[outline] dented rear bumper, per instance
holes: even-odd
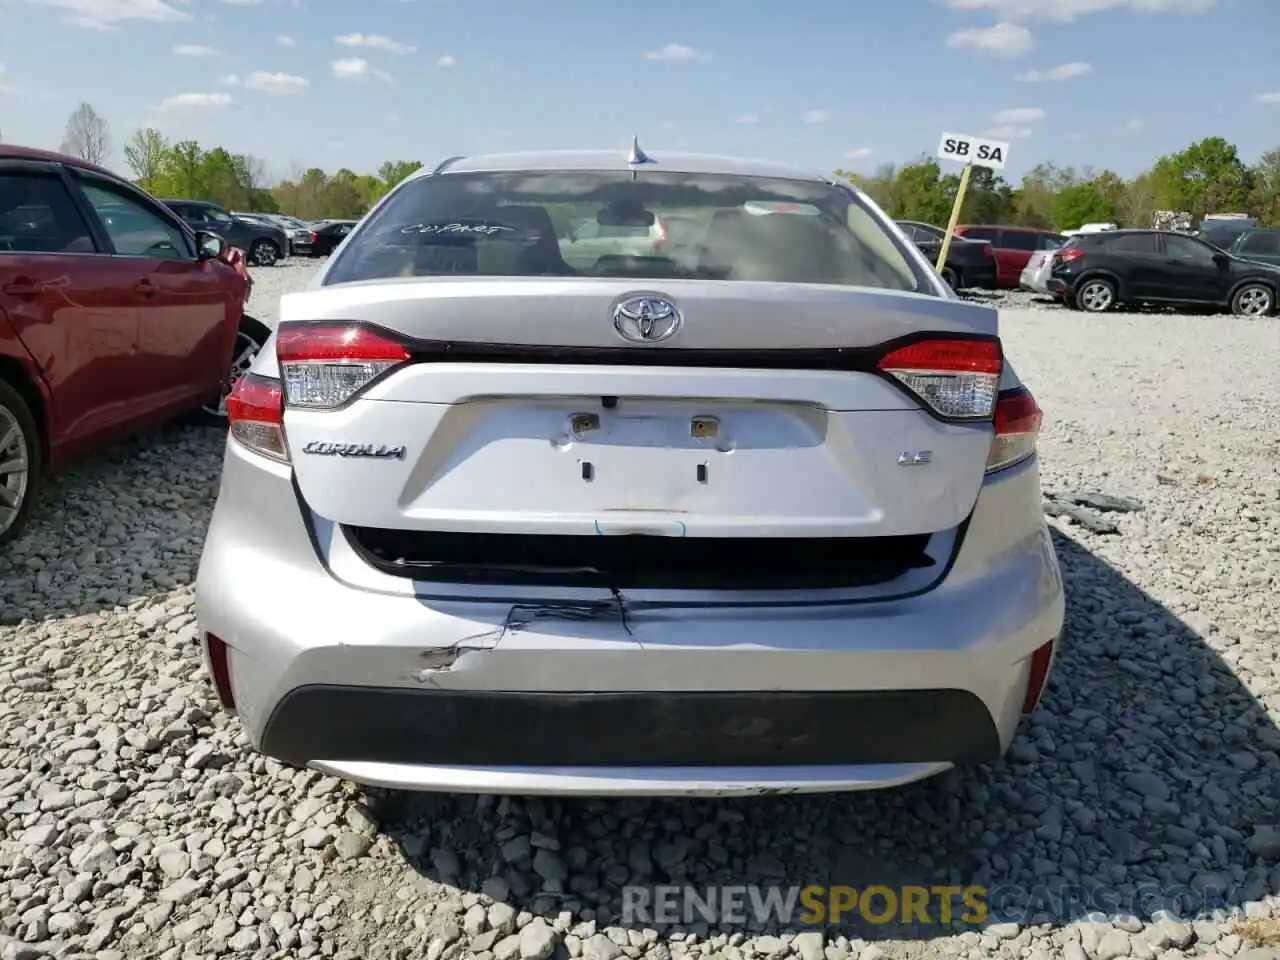
[[[255,746],[268,755],[367,784],[416,789],[490,793],[713,794],[865,789],[904,783],[965,763],[995,759],[1009,747],[1023,707],[1034,652],[1061,634],[1064,590],[1041,509],[1035,460],[988,478],[945,578],[930,590],[888,601],[691,607],[615,598],[500,601],[416,595],[411,580],[350,582],[324,533],[305,523],[287,467],[264,464],[231,444],[199,574],[196,607],[202,630],[225,641],[236,712]]]

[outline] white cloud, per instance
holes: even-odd
[[[739,124],[750,125],[758,124],[762,121],[759,116],[752,114],[747,114],[738,118],[735,122]]]
[[[1086,62],[1073,61],[1045,70],[1032,70],[1018,74],[1015,78],[1016,82],[1035,83],[1069,80],[1091,74],[1093,70],[1092,65]]]
[[[189,57],[205,57],[217,55],[217,51],[208,46],[193,44],[178,44],[173,49],[174,55]]]
[[[847,150],[844,155],[845,159],[852,160],[863,160],[869,158],[874,152],[872,148],[866,147],[860,147]]]
[[[221,2],[229,5],[244,6],[260,5],[265,0],[221,0]]]
[[[218,83],[225,86],[239,86],[241,82],[241,78],[236,74],[229,74],[219,78]]]
[[[265,92],[284,93],[300,92],[309,86],[309,81],[302,77],[281,72],[258,71],[250,74],[244,78],[243,84],[246,88]]]
[[[1280,104],[1280,91],[1261,93],[1255,96],[1255,102],[1261,104]]]
[[[130,20],[137,20],[157,22],[186,22],[192,19],[190,14],[177,8],[162,0],[26,0],[31,3],[37,3],[58,8],[67,11],[64,21],[74,25],[94,29],[107,30],[114,29],[119,22]]]
[[[948,6],[955,10],[988,12],[1008,19],[1034,19],[1059,22],[1070,22],[1096,13],[1125,9],[1141,13],[1158,13],[1169,12],[1202,13],[1216,6],[1216,0],[948,0]]]
[[[967,28],[952,33],[947,39],[947,46],[955,48],[972,48],[986,55],[1001,58],[1016,58],[1028,53],[1036,46],[1032,32],[1023,25],[1002,21],[988,28]]]
[[[230,106],[234,99],[227,93],[200,93],[192,92],[178,94],[167,98],[159,104],[159,110],[172,111],[190,109],[220,109]]]
[[[416,48],[382,35],[365,35],[358,33],[353,33],[347,35],[334,37],[336,43],[350,47],[357,47],[380,50],[397,54],[408,54],[416,52]]]
[[[830,111],[826,109],[810,109],[803,114],[802,118],[803,122],[810,124],[816,124],[825,122],[830,119]]]
[[[645,60],[665,60],[698,61],[711,59],[709,54],[702,53],[687,45],[672,42],[657,50],[648,51],[642,55]]]
[[[1033,132],[1031,128],[1007,124],[995,126],[987,130],[985,135],[994,139],[1003,140],[1013,140],[1030,138]]]
[[[445,55],[440,57],[436,62],[436,67],[447,68],[451,68],[457,65],[457,60],[451,55]]]
[[[991,122],[996,125],[1015,125],[1039,122],[1047,118],[1047,112],[1040,108],[1021,107],[1006,109],[998,112],[991,117]]]
[[[384,72],[374,67],[365,59],[358,57],[336,59],[331,64],[333,76],[339,79],[350,80],[373,76],[388,82],[392,79]]]
[[[293,37],[286,35],[282,35],[276,38],[279,46],[286,48],[291,48],[296,47],[296,41]]]
[[[1130,133],[1139,131],[1144,129],[1145,125],[1144,121],[1137,119],[1131,119],[1124,125],[1124,132]]]

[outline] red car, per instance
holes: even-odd
[[[971,240],[989,241],[997,263],[997,283],[1000,288],[1019,289],[1021,275],[1034,252],[1059,249],[1067,241],[1064,236],[1050,231],[1027,227],[983,225],[959,225],[954,232]]]
[[[270,331],[243,312],[252,285],[237,252],[212,235],[194,233],[150,195],[103,168],[60,154],[0,144],[0,543],[16,534],[29,516],[44,474],[125,436],[191,412],[206,422],[225,422],[225,398],[233,381],[267,340]]]

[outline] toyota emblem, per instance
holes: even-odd
[[[682,322],[681,314],[675,304],[661,296],[639,295],[624,299],[615,306],[613,313],[614,327],[621,336],[635,342],[656,342],[666,340],[676,333]]]

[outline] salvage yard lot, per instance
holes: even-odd
[[[47,952],[104,957],[313,956],[548,957],[553,949],[588,956],[824,956],[820,941],[762,929],[664,934],[617,920],[623,884],[1101,886],[1232,887],[1231,900],[1257,921],[1280,913],[1280,668],[1280,393],[1276,389],[1280,321],[1177,315],[1083,315],[1056,308],[1002,311],[1006,350],[1046,411],[1040,458],[1046,492],[1096,491],[1141,501],[1142,511],[1107,515],[1119,532],[1106,536],[1054,519],[1069,596],[1067,638],[1045,704],[1005,761],[950,781],[877,794],[671,802],[389,797],[367,809],[356,790],[314,773],[287,771],[246,751],[200,673],[190,587],[217,486],[224,437],[214,430],[176,427],[127,444],[54,480],[28,532],[0,554],[0,933]],[[1046,923],[966,931],[923,925],[830,932],[826,957],[1027,956],[1242,956],[1249,947],[1228,918],[1157,922],[1116,912],[1102,928],[1065,915]],[[279,292],[302,286],[315,266],[295,264],[258,271],[250,312],[271,319]]]

